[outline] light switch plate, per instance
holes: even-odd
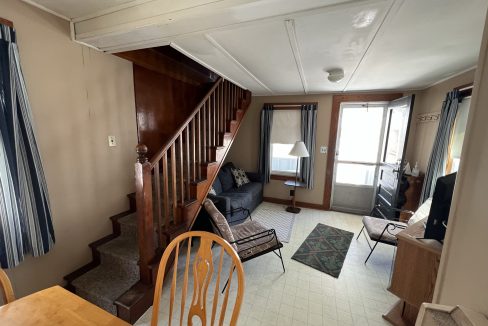
[[[320,149],[320,153],[323,154],[327,154],[328,148],[327,146],[321,146]]]
[[[108,141],[109,147],[113,147],[117,146],[116,140],[115,136],[108,136]]]

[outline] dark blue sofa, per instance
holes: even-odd
[[[213,184],[213,187],[217,195],[213,195],[209,193],[208,197],[213,201],[221,213],[225,216],[229,223],[236,223],[243,222],[245,217],[247,216],[245,209],[248,209],[251,213],[263,200],[263,178],[257,173],[246,172],[247,175],[251,182],[242,186],[238,189],[235,184],[231,169],[235,168],[232,162],[229,162],[222,166]]]

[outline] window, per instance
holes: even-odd
[[[375,178],[379,155],[382,126],[385,109],[385,105],[378,105],[346,104],[341,107],[341,113],[339,127],[335,177],[335,182],[339,184],[343,184],[367,186],[373,186]]]
[[[278,175],[295,175],[297,164],[297,158],[293,156],[288,155],[296,141],[301,140],[301,134],[300,125],[301,119],[300,110],[296,109],[288,109],[286,110],[275,110],[273,113],[273,123],[271,133],[271,174]],[[299,166],[297,170],[301,170]]]
[[[295,174],[296,171],[297,159],[296,157],[288,155],[292,148],[294,144],[286,144],[273,143],[271,146],[272,155],[271,156],[271,169],[272,173],[279,174]]]
[[[454,173],[458,171],[461,158],[461,152],[464,140],[465,131],[466,129],[469,110],[471,98],[467,97],[462,99],[462,101],[459,105],[454,127],[452,135],[450,140],[448,154],[448,160],[446,164],[446,174]]]

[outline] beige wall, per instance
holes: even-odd
[[[425,172],[427,167],[438,125],[438,121],[430,122],[417,122],[416,116],[420,114],[436,112],[440,112],[442,107],[443,102],[447,93],[456,87],[473,82],[474,78],[475,70],[471,70],[442,82],[435,85],[422,91],[415,92],[416,96],[410,131],[406,157],[412,166],[412,168],[417,161],[421,171]]]
[[[487,126],[488,116],[488,94],[486,90],[488,86],[488,24],[486,24],[481,49],[466,134],[463,147],[462,158],[449,218],[449,225],[443,251],[434,297],[434,301],[439,303],[453,305],[461,304],[488,315],[488,257],[487,253],[488,243],[487,231],[488,227],[488,212],[486,202],[488,186],[488,130]]]
[[[111,229],[108,217],[128,209],[128,203],[125,195],[133,190],[133,177],[134,149],[137,141],[136,132],[132,68],[131,63],[111,55],[101,54],[70,41],[69,23],[17,0],[0,0],[1,16],[12,21],[17,31],[21,61],[32,108],[39,146],[45,170],[51,203],[56,239],[55,247],[50,253],[39,258],[28,258],[19,266],[8,271],[18,297],[63,281],[61,277],[88,262],[91,258],[87,244],[110,233]],[[108,147],[107,135],[117,136],[117,147]]]
[[[314,189],[301,189],[297,191],[297,200],[308,203],[322,205],[323,200],[324,184],[327,154],[320,154],[320,146],[328,146],[329,132],[331,115],[332,95],[328,94],[326,95],[290,96],[260,97],[253,97],[251,104],[246,114],[237,136],[225,161],[232,161],[238,166],[248,171],[257,171],[258,167],[258,157],[260,132],[259,128],[260,122],[260,112],[264,103],[314,102],[318,102],[318,116],[315,154],[314,185]],[[264,196],[283,199],[289,199],[288,188],[283,185],[283,181],[275,180],[270,180],[272,181],[264,187]]]

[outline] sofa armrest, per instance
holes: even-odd
[[[260,173],[254,172],[246,172],[246,174],[251,182],[255,182],[262,183],[264,182],[264,177]]]
[[[207,197],[213,201],[216,208],[225,216],[226,216],[226,212],[231,211],[230,198],[228,197],[221,196],[209,194],[208,195]]]

